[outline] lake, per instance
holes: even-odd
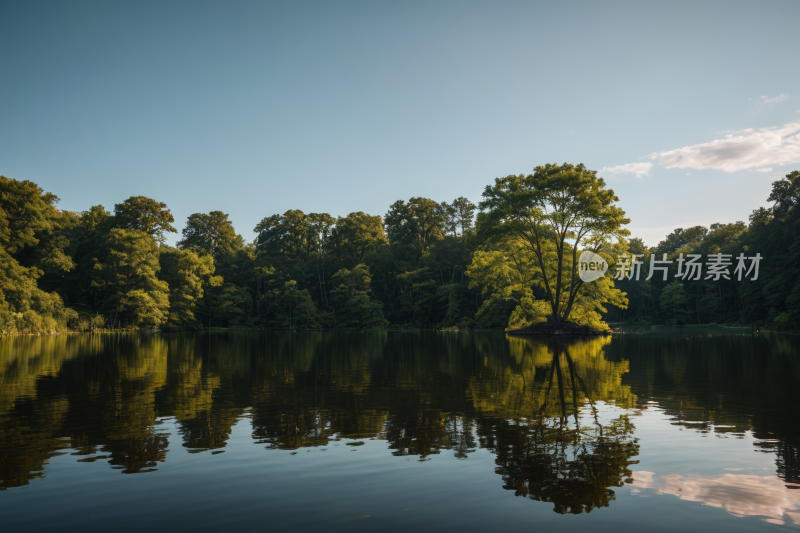
[[[503,528],[531,528],[542,531],[798,531],[800,527],[800,344],[797,337],[751,334],[749,330],[689,327],[632,330],[611,337],[584,339],[511,338],[499,332],[405,332],[399,331],[142,333],[0,338],[0,523],[5,531],[140,531],[298,530],[485,531]]]

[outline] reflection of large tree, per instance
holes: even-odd
[[[43,470],[49,458],[71,443],[67,440],[58,438],[69,406],[66,396],[56,387],[53,378],[66,362],[77,357],[85,350],[97,344],[89,337],[74,337],[58,338],[54,336],[32,337],[0,337],[0,489],[27,485],[31,479],[44,477]]]
[[[111,464],[127,473],[147,471],[166,458],[167,438],[154,430],[155,414],[153,402],[155,392],[164,384],[166,349],[163,339],[157,337],[88,335],[43,338],[39,340],[4,339],[3,348],[15,354],[13,358],[5,357],[0,368],[4,390],[13,391],[12,402],[5,415],[0,415],[1,442],[2,484],[8,486],[27,484],[27,480],[38,476],[48,458],[64,447],[78,448],[72,455],[86,456],[82,461],[93,460],[97,451],[107,452]]]
[[[632,435],[634,427],[626,415],[605,423],[601,422],[594,402],[617,398],[627,401],[636,400],[620,383],[620,374],[628,369],[620,365],[609,364],[598,350],[606,341],[595,339],[589,341],[540,343],[525,341],[529,346],[517,345],[531,355],[521,369],[522,379],[510,379],[507,383],[523,387],[514,394],[506,394],[504,398],[513,397],[515,406],[524,406],[527,413],[517,412],[516,417],[481,420],[478,431],[485,446],[493,449],[497,455],[497,473],[503,476],[504,488],[515,491],[515,495],[552,503],[556,512],[577,514],[608,505],[615,497],[612,488],[631,481],[631,457],[638,455],[638,445]]]
[[[13,417],[0,417],[1,438],[0,445],[0,490],[26,485],[33,479],[44,477],[43,470],[50,457],[59,453],[59,449],[70,444],[53,437],[57,430],[63,424],[67,403],[66,398],[55,398],[36,402],[23,402],[18,405]]]
[[[232,405],[227,401],[215,401],[214,393],[220,389],[220,375],[210,371],[201,354],[194,339],[178,336],[169,343],[168,371],[166,384],[157,398],[157,407],[160,414],[170,414],[176,418],[184,442],[183,446],[195,452],[224,447],[229,437],[232,427],[242,412],[242,408]]]
[[[631,480],[630,458],[638,454],[638,446],[632,436],[634,428],[626,415],[603,425],[592,423],[579,429],[566,427],[562,419],[546,418],[532,421],[528,424],[521,420],[499,420],[492,430],[498,467],[495,471],[503,477],[504,488],[514,491],[516,496],[526,496],[535,500],[554,503],[554,511],[562,514],[588,512],[597,507],[607,507],[615,497],[611,487],[619,487]]]
[[[192,452],[224,447],[232,427],[249,406],[254,438],[272,448],[288,449],[326,445],[330,440],[377,438],[386,439],[393,454],[426,457],[447,449],[463,460],[478,447],[476,421],[487,418],[514,419],[527,416],[544,406],[544,416],[556,416],[561,412],[556,403],[546,403],[546,384],[553,348],[495,335],[481,337],[399,334],[351,332],[332,335],[309,333],[266,336],[258,334],[220,334],[156,336],[122,335],[50,338],[36,357],[7,358],[0,375],[7,387],[6,446],[16,434],[16,459],[6,452],[6,484],[18,485],[37,474],[49,455],[68,443],[83,462],[103,459],[127,473],[148,472],[165,460],[169,442],[156,423],[158,417],[174,416],[185,446]],[[602,346],[570,347],[575,366],[597,399],[630,402],[630,392],[619,385],[619,375],[628,370],[625,362],[610,364],[599,353]],[[585,394],[565,388],[566,401],[583,403]]]
[[[196,451],[225,447],[233,425],[249,409],[253,436],[269,448],[291,449],[328,444],[331,440],[384,439],[389,453],[426,458],[445,450],[464,460],[479,446],[494,451],[504,486],[519,495],[553,503],[557,512],[583,512],[610,503],[614,489],[630,477],[628,466],[637,449],[627,417],[610,421],[596,417],[593,408],[609,402],[623,408],[637,405],[637,396],[654,397],[684,424],[704,431],[723,423],[736,433],[752,428],[761,448],[777,454],[778,475],[787,482],[800,481],[797,430],[792,424],[798,364],[796,339],[730,338],[678,340],[637,337],[596,338],[563,344],[495,335],[365,332],[290,332],[272,335],[246,332],[160,335],[98,335],[0,339],[0,487],[16,487],[42,475],[49,456],[71,447],[77,461],[107,460],[125,473],[150,472],[167,458],[168,441],[156,422],[160,417],[174,417],[185,448]],[[639,358],[632,374],[627,357]]]
[[[38,468],[67,438],[82,462],[107,458],[113,466],[129,473],[153,471],[167,456],[168,438],[158,430],[157,418],[173,416],[184,444],[191,452],[224,447],[233,426],[249,407],[253,438],[270,448],[285,449],[327,445],[332,439],[386,439],[390,453],[425,459],[446,449],[464,460],[480,446],[494,450],[507,487],[531,497],[556,502],[559,509],[587,509],[608,503],[611,488],[625,480],[627,460],[636,453],[626,418],[600,425],[592,415],[591,402],[610,402],[626,408],[637,401],[620,379],[629,369],[626,361],[609,362],[603,354],[609,339],[592,339],[566,345],[508,338],[503,335],[398,334],[353,332],[337,333],[290,332],[278,335],[243,333],[155,336],[98,336],[71,359],[37,364],[32,358],[26,363],[31,373],[24,373],[18,361],[0,372],[15,391],[12,421],[37,429],[19,431],[15,449],[25,450],[5,479],[17,479],[31,465]],[[23,416],[26,405],[50,412]],[[68,344],[55,339],[54,353]]]
[[[155,406],[155,393],[166,383],[167,347],[165,340],[158,337],[148,338],[127,339],[116,346],[117,352],[111,374],[99,384],[103,393],[99,409],[102,414],[102,424],[105,440],[102,450],[110,454],[109,463],[116,466],[125,473],[136,473],[155,469],[157,463],[165,460],[168,447],[168,438],[154,427],[156,417]]]
[[[612,341],[608,336],[577,340],[571,343],[513,338],[508,340],[508,357],[483,357],[483,363],[471,374],[468,392],[474,406],[482,415],[509,418],[529,415],[544,408],[544,416],[562,416],[562,404],[548,399],[547,394],[557,392],[564,397],[564,406],[583,405],[589,391],[593,400],[613,403],[621,407],[630,407],[636,403],[636,397],[631,392],[630,387],[622,384],[622,375],[629,371],[628,361],[610,362],[603,355],[603,350]],[[574,376],[580,383],[574,389],[570,383]],[[553,380],[562,382],[563,387],[553,388]],[[566,356],[555,357],[557,349]],[[574,366],[575,372],[570,374],[568,366]],[[487,347],[486,352],[491,354],[492,347]]]

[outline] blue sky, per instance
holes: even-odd
[[[652,246],[675,227],[745,220],[753,209],[766,205],[772,182],[800,166],[800,71],[796,25],[800,17],[800,2],[380,2],[144,2],[1,2],[0,7],[0,174],[19,180],[32,180],[61,197],[60,208],[79,211],[101,203],[108,209],[132,195],[143,195],[168,203],[180,231],[188,214],[224,210],[247,241],[260,218],[292,209],[343,216],[356,210],[383,216],[393,201],[418,196],[448,201],[463,195],[477,203],[485,186],[501,175],[528,173],[543,163],[581,162],[601,172],[631,218],[630,230]]]

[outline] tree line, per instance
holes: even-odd
[[[734,275],[714,281],[704,279],[675,281],[674,276],[677,266],[673,266],[667,281],[657,274],[650,280],[624,280],[615,282],[628,296],[628,309],[613,309],[607,316],[609,320],[646,323],[699,324],[709,323],[750,325],[778,330],[797,330],[800,322],[800,210],[796,207],[800,199],[800,171],[794,171],[772,184],[772,190],[767,200],[772,206],[756,208],[750,215],[748,222],[716,223],[706,227],[677,228],[656,246],[648,248],[640,239],[630,239],[628,246],[629,252],[644,254],[643,272],[648,271],[652,253],[659,261],[666,253],[668,259],[675,261],[681,255],[700,254],[704,257],[710,254],[728,254],[734,258],[741,253],[751,257],[758,253],[762,256],[758,278],[740,281]]]
[[[629,222],[613,191],[591,170],[582,165],[547,165],[536,167],[532,174],[499,178],[486,188],[478,206],[462,196],[448,203],[420,197],[394,202],[383,216],[355,212],[343,217],[292,210],[266,217],[254,228],[255,238],[247,243],[223,212],[195,213],[187,218],[176,246],[166,245],[166,234],[179,232],[167,204],[142,196],[128,198],[110,211],[99,205],[79,213],[57,209],[58,197],[32,182],[0,177],[0,333],[37,333],[132,328],[186,329],[239,326],[278,329],[411,327],[518,328],[549,319],[603,329],[606,321],[700,323],[714,322],[759,324],[790,330],[800,316],[800,285],[795,274],[800,247],[795,237],[800,229],[800,172],[795,171],[773,184],[772,207],[755,209],[749,221],[676,230],[650,250],[623,227]],[[610,275],[591,283],[582,283],[577,274],[577,255],[584,250],[594,251],[613,264],[620,253],[662,254],[759,252],[765,258],[757,281],[614,281]]]

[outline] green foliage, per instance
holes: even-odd
[[[487,309],[496,305],[496,300],[504,300],[516,304],[505,326],[514,328],[527,326],[545,320],[551,309],[545,300],[535,298],[534,289],[537,272],[529,250],[512,236],[496,240],[493,250],[479,250],[475,252],[472,262],[467,271],[470,282],[470,288],[478,290],[487,298],[483,304]]]
[[[511,322],[511,314],[520,307],[512,300],[504,300],[496,294],[492,294],[489,298],[484,299],[481,303],[479,308],[475,314],[475,319],[479,328],[506,329]]]
[[[366,254],[386,243],[383,224],[380,216],[371,216],[359,211],[337,220],[330,237],[333,253],[341,260],[357,264],[363,262]]]
[[[390,243],[406,243],[415,247],[420,255],[424,253],[435,242],[443,238],[446,230],[447,212],[446,204],[438,204],[431,199],[416,197],[412,197],[407,203],[400,200],[391,205],[385,217],[386,230]]]
[[[176,231],[167,205],[139,195],[115,206],[113,215],[100,205],[80,213],[56,210],[57,197],[33,184],[0,177],[0,330],[8,333],[127,328],[247,326],[296,329],[322,327],[467,327],[518,328],[551,318],[605,330],[605,320],[673,323],[744,322],[775,329],[795,329],[800,320],[800,277],[793,265],[800,264],[799,171],[775,183],[769,199],[775,206],[755,209],[749,221],[676,229],[652,249],[637,237],[626,240],[628,220],[602,179],[582,165],[537,166],[533,174],[499,178],[483,192],[482,211],[474,221],[476,206],[462,196],[448,203],[420,197],[394,202],[384,218],[358,211],[343,217],[292,210],[266,217],[257,225],[255,242],[248,244],[235,231],[227,214],[217,211],[189,215],[176,250],[163,244],[166,233]],[[763,257],[758,280],[675,280],[677,258],[691,254],[737,254]],[[577,255],[589,249],[613,265],[620,253],[640,254],[643,262],[640,280],[613,280],[611,275],[587,284],[579,280]],[[674,260],[667,280],[658,275],[646,281],[652,254]]]
[[[48,293],[37,287],[37,280],[42,273],[38,269],[22,267],[10,254],[0,247],[0,333],[43,333],[58,332],[66,330],[68,320],[71,314],[64,306],[61,298],[56,292]]]
[[[772,210],[774,217],[758,217],[752,220],[749,229],[739,237],[739,245],[749,256],[759,252],[763,257],[758,280],[743,283],[735,301],[731,302],[727,308],[741,307],[740,315],[742,320],[778,330],[798,330],[800,322],[800,274],[797,269],[800,264],[800,241],[796,238],[800,231],[800,210],[797,206],[800,199],[799,187],[800,181],[800,171],[793,171],[783,179],[775,182],[768,200],[776,202]]]
[[[192,214],[188,217],[186,225],[182,231],[183,238],[177,243],[178,247],[184,249],[195,249],[203,251],[216,259],[222,256],[227,256],[242,248],[244,244],[242,237],[236,233],[231,223],[228,219],[229,215],[218,211],[213,211],[207,214],[199,213]]]
[[[630,233],[621,227],[629,222],[622,210],[614,204],[618,199],[612,190],[606,190],[604,180],[582,165],[548,165],[536,167],[533,175],[509,176],[495,180],[495,186],[486,186],[480,208],[487,211],[479,219],[483,242],[495,242],[504,237],[514,236],[514,246],[524,249],[535,268],[536,279],[544,291],[544,298],[550,306],[549,313],[556,321],[577,320],[571,315],[577,311],[578,321],[602,326],[593,309],[601,310],[604,303],[614,301],[624,305],[621,296],[612,292],[617,289],[597,290],[598,283],[586,284],[578,277],[578,256],[581,251],[588,250],[597,253],[614,239],[619,239]],[[591,294],[604,294],[598,302],[590,303]]]
[[[57,215],[55,204],[59,201],[58,197],[51,193],[46,193],[34,183],[29,181],[17,181],[0,175],[0,244],[8,253],[13,254],[22,248],[38,245],[39,241],[35,235],[39,232],[52,228]]]
[[[129,322],[133,327],[157,328],[166,320],[166,311],[169,306],[168,298],[166,294],[166,286],[162,286],[160,291],[140,289],[133,289],[123,294],[119,300],[118,308],[121,314],[127,314]]]
[[[659,257],[664,253],[670,254],[681,248],[691,245],[696,245],[700,244],[708,233],[708,229],[702,226],[695,226],[685,230],[682,228],[678,228],[668,235],[656,248],[654,253]],[[643,246],[641,239],[631,239],[630,253],[647,253],[647,248]],[[638,246],[634,246],[634,241],[638,241]]]
[[[114,215],[116,227],[144,232],[163,243],[165,239],[164,232],[178,233],[172,225],[174,218],[165,204],[143,196],[131,197],[120,204],[115,204]]]
[[[326,221],[325,215],[312,214],[306,215],[300,210],[290,210],[281,215],[274,215],[263,219],[254,230],[257,234],[256,245],[259,252],[273,255],[282,254],[294,259],[306,261],[317,251],[320,245],[321,234],[316,231],[320,229],[320,219]]]
[[[684,288],[681,283],[674,281],[666,286],[661,293],[659,304],[661,309],[677,323],[682,323],[686,321],[688,317],[688,299]]]
[[[68,271],[75,266],[64,252],[68,244],[60,232],[72,223],[74,218],[55,209],[58,198],[51,193],[46,193],[34,183],[27,181],[17,181],[0,175],[0,333],[44,333],[64,331],[72,314],[71,310],[65,308],[61,297],[56,292],[47,292],[38,287],[38,281],[46,271],[59,272]]]
[[[98,290],[92,283],[95,279],[96,273],[93,267],[97,261],[105,252],[105,243],[109,232],[113,227],[114,217],[99,204],[77,215],[77,221],[65,232],[65,236],[69,243],[68,250],[76,267],[67,273],[60,275],[46,274],[42,279],[41,284],[58,291],[68,301],[75,304],[89,305],[93,309],[98,309],[101,302],[101,296]]]
[[[784,179],[774,182],[772,191],[767,201],[775,202],[772,212],[778,218],[784,217],[800,203],[800,171],[794,171],[786,175]]]
[[[445,285],[439,286],[436,291],[436,296],[438,304],[443,310],[443,316],[441,320],[442,325],[458,326],[472,323],[473,321],[468,319],[465,323],[464,308],[469,309],[470,301],[470,293],[467,287],[460,283],[453,283]]]
[[[512,235],[506,235],[496,239],[493,244],[493,249],[480,250],[476,252],[469,268],[470,288],[478,289],[487,299],[484,305],[489,306],[496,305],[495,300],[505,300],[516,304],[508,320],[508,329],[516,329],[545,321],[552,311],[549,301],[544,297],[546,293],[542,283],[540,271],[536,266],[536,260],[530,249],[523,240]],[[603,322],[601,314],[606,312],[605,304],[611,304],[622,307],[626,305],[625,297],[608,278],[602,278],[584,286],[575,299],[570,319],[574,323],[598,330],[603,330],[608,328]]]
[[[162,249],[159,258],[161,270],[160,277],[169,285],[169,323],[175,326],[196,327],[197,323],[196,313],[199,302],[203,295],[203,284],[208,285],[210,279],[214,273],[214,263],[211,255],[199,255],[189,250],[171,249]]]
[[[114,325],[137,327],[157,328],[168,319],[169,299],[169,288],[167,282],[157,279],[160,268],[159,259],[159,246],[155,239],[146,233],[138,230],[113,228],[106,236],[103,258],[94,263],[95,277],[92,283],[102,294],[103,302],[100,307],[106,311]]]
[[[383,304],[379,301],[371,300],[369,295],[370,291],[371,277],[368,265],[360,264],[351,270],[343,269],[333,275],[333,282],[334,288],[331,292],[331,300],[337,310],[336,315],[336,324],[340,327],[385,327],[388,323],[382,313]]]
[[[247,323],[248,313],[251,308],[252,299],[246,288],[229,282],[224,282],[223,276],[209,276],[204,286],[204,292],[202,320],[203,324],[211,327],[243,325]]]
[[[776,206],[756,208],[749,218],[750,225],[741,222],[712,224],[708,228],[699,226],[685,230],[677,228],[653,249],[660,261],[663,252],[674,262],[666,282],[659,275],[650,280],[616,282],[627,294],[629,303],[627,311],[617,310],[610,313],[609,318],[618,320],[660,323],[733,323],[754,324],[768,329],[795,330],[800,322],[800,280],[795,265],[800,264],[800,247],[795,235],[800,234],[800,212],[796,207],[798,195],[797,188],[800,172],[795,171],[775,183],[768,201],[774,201]],[[676,285],[677,263],[678,255],[699,254],[703,256],[718,253],[730,254],[733,262],[730,279],[708,280],[686,280]],[[758,279],[745,278],[740,282],[733,273],[740,252],[749,257],[761,254]],[[641,272],[648,273],[650,258],[646,254]]]
[[[279,289],[273,291],[273,298],[267,311],[268,325],[277,329],[304,329],[320,327],[320,316],[315,304],[308,291],[299,289],[296,281],[290,280]]]
[[[464,197],[459,197],[450,204],[443,202],[442,205],[445,211],[445,226],[448,232],[455,236],[468,236],[472,231],[474,227],[473,222],[475,213],[477,206]]]

